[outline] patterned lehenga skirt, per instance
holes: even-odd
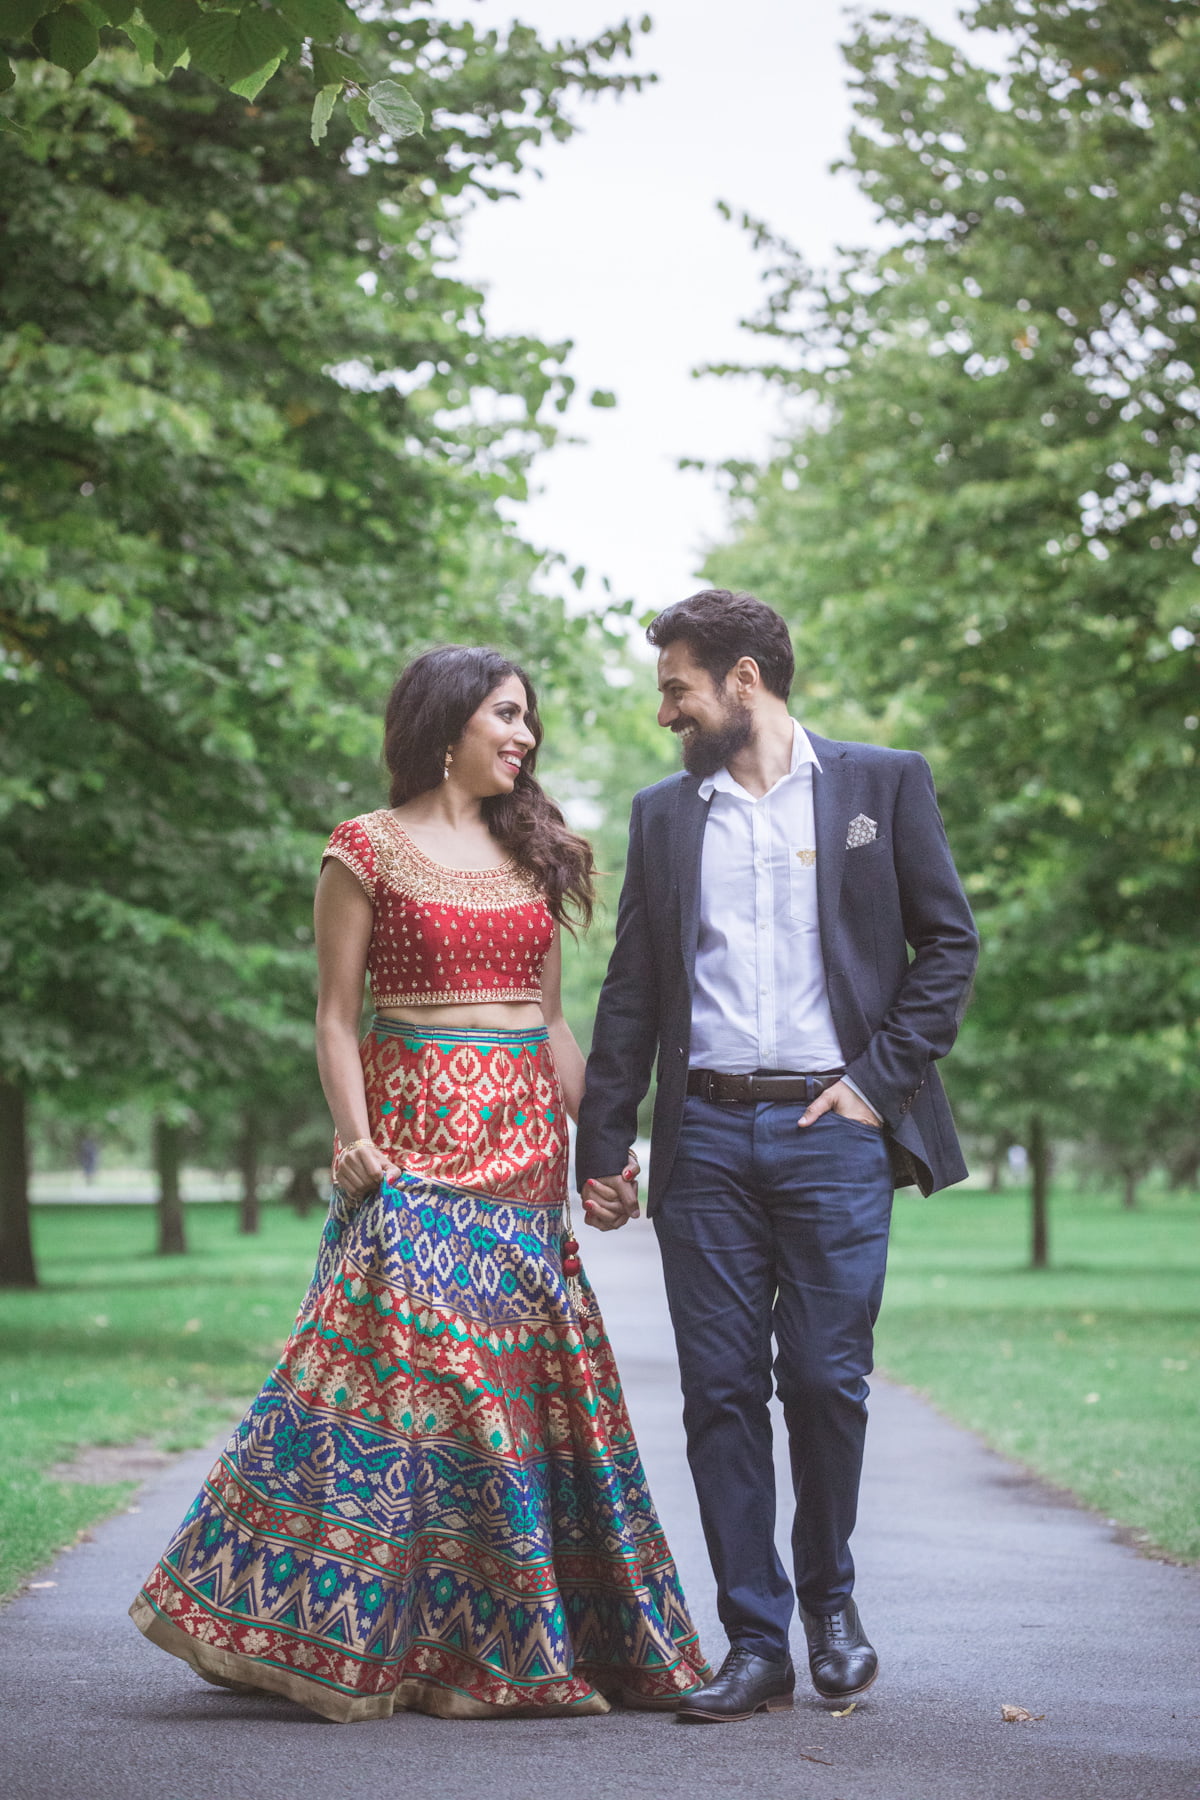
[[[708,1673],[649,1494],[599,1311],[585,1277],[564,1278],[562,1260],[567,1134],[546,1032],[427,1031],[378,1018],[361,1046],[374,1136],[404,1172],[356,1206],[335,1189],[313,1281],[282,1356],[130,1610],[144,1634],[218,1684],[274,1691],[336,1721],[377,1718],[404,1707],[451,1718],[606,1711],[610,1700],[667,1707]]]

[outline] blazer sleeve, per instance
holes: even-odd
[[[613,1176],[625,1166],[628,1148],[636,1138],[638,1107],[648,1089],[658,1038],[658,986],[646,888],[641,796],[634,797],[625,876],[619,904],[614,948],[599,997],[576,1138],[576,1179],[580,1189],[589,1177]]]
[[[893,815],[893,851],[905,937],[913,952],[908,969],[884,1018],[862,1055],[852,1061],[845,1072],[893,1129],[910,1109],[931,1062],[947,1054],[954,1042],[967,1004],[978,956],[979,941],[970,908],[951,856],[928,763],[915,752],[905,759]]]

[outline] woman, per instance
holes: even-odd
[[[335,1127],[334,1196],[314,1280],[284,1354],[131,1610],[140,1629],[212,1681],[284,1693],[332,1720],[376,1718],[403,1707],[449,1717],[606,1711],[609,1699],[665,1708],[708,1675],[650,1499],[603,1325],[568,1231],[565,1111],[574,1117],[583,1089],[583,1060],[561,1012],[559,931],[569,912],[590,917],[592,856],[533,779],[541,728],[532,687],[520,670],[491,650],[449,647],[423,654],[401,676],[388,703],[385,745],[392,805],[339,826],[328,843],[317,892],[318,1060]],[[370,975],[376,1017],[357,1043],[365,975]]]

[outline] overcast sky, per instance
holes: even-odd
[[[589,566],[591,599],[599,600],[598,576],[609,576],[616,596],[659,607],[693,590],[703,549],[726,530],[721,497],[711,477],[675,468],[681,455],[716,460],[765,454],[779,421],[774,396],[755,380],[691,379],[697,363],[753,358],[754,344],[737,322],[761,304],[760,264],[743,233],[715,212],[718,198],[764,219],[820,266],[836,247],[878,238],[869,210],[848,176],[828,172],[845,147],[851,114],[839,44],[849,28],[835,0],[650,0],[655,30],[641,41],[636,65],[660,76],[646,91],[577,105],[584,130],[567,144],[547,143],[534,157],[542,178],[526,173],[520,199],[482,207],[467,227],[461,273],[488,288],[490,329],[575,340],[569,366],[580,386],[567,426],[589,444],[556,449],[536,465],[540,494],[520,512],[523,535]],[[463,12],[490,26],[504,26],[516,15],[546,37],[593,34],[624,16],[620,0],[467,0]],[[953,0],[917,0],[903,9],[964,42]],[[595,388],[615,391],[620,405],[610,412],[588,407],[585,397]]]

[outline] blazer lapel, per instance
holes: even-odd
[[[846,851],[847,826],[854,815],[858,770],[843,745],[810,733],[809,737],[820,764],[820,770],[813,770],[814,825],[817,855],[817,883],[818,915],[824,963],[827,971],[833,966],[834,929],[838,911]]]
[[[701,862],[704,830],[708,813],[708,803],[700,798],[696,779],[684,774],[677,791],[675,804],[673,857],[680,912],[680,937],[681,951],[690,988],[694,985],[695,965],[699,925]]]

